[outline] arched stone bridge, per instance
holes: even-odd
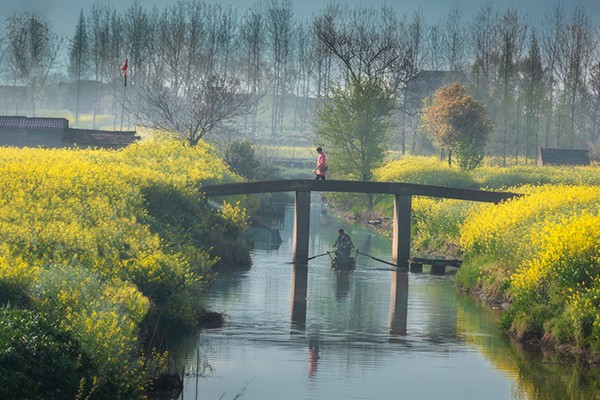
[[[413,196],[422,196],[472,201],[497,203],[520,195],[516,193],[489,191],[439,186],[392,182],[357,181],[335,180],[299,180],[279,180],[207,185],[203,186],[199,189],[209,197],[280,192],[295,192],[294,232],[293,237],[293,262],[297,264],[304,264],[308,262],[310,216],[310,202],[311,192],[336,192],[382,194],[394,195],[394,207],[392,253],[392,261],[397,267],[407,268],[410,257],[411,205]]]

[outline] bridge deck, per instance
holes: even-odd
[[[515,193],[486,191],[482,190],[449,187],[406,183],[390,182],[331,180],[278,180],[211,185],[202,186],[200,190],[210,197],[215,196],[221,196],[281,192],[338,192],[407,195],[425,196],[495,203],[520,195]]]

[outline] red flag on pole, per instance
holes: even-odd
[[[127,81],[127,76],[128,64],[128,60],[127,58],[121,68],[123,79],[124,77],[124,84],[126,87]]]
[[[128,59],[126,59],[122,67],[121,68],[122,74],[125,79],[127,75],[128,65]]]

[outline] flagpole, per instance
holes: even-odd
[[[123,99],[122,102],[122,110],[120,127],[120,131],[122,131],[123,125],[124,114],[125,106],[126,93],[127,83],[127,77],[125,74],[124,81]]]

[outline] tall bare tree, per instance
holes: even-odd
[[[544,143],[546,147],[550,147],[553,130],[556,134],[556,147],[560,147],[560,140],[561,132],[560,121],[554,107],[556,95],[559,89],[560,83],[558,78],[559,62],[561,44],[564,40],[565,13],[563,4],[558,3],[553,9],[545,15],[544,25],[546,29],[544,31],[544,41],[543,52],[545,60],[545,65],[549,72],[548,76],[550,88],[549,96],[549,101],[553,106],[549,109],[549,113],[546,118],[545,137]]]
[[[156,35],[158,24],[158,12],[149,12],[144,9],[138,0],[136,0],[126,11],[123,20],[124,37],[123,48],[124,55],[128,60],[129,68],[127,78],[131,84],[129,90],[132,107],[129,108],[134,117],[138,118],[140,109],[142,98],[139,88],[144,87],[149,76],[152,63],[152,53],[158,48],[156,45]]]
[[[262,11],[259,6],[255,6],[246,13],[243,19],[240,31],[240,41],[241,63],[242,75],[247,83],[250,93],[255,99],[254,106],[250,117],[250,130],[253,137],[256,133],[257,127],[258,101],[263,90],[264,77],[265,35],[265,19]]]
[[[302,132],[308,120],[309,112],[309,100],[312,81],[311,81],[316,62],[314,52],[314,37],[310,25],[306,23],[298,24],[297,31],[297,50],[295,59],[294,59],[296,75],[295,84],[295,92],[296,102],[294,112],[294,127],[298,129]]]
[[[97,125],[97,117],[104,92],[102,84],[105,78],[107,68],[106,61],[110,47],[110,20],[111,10],[108,6],[95,3],[92,7],[88,25],[90,36],[90,54],[92,73],[95,80],[94,91],[93,96],[94,100],[93,115],[93,123],[94,129]]]
[[[523,109],[525,121],[525,150],[526,162],[530,157],[535,159],[537,150],[540,146],[540,141],[539,134],[543,111],[548,109],[549,105],[547,101],[549,91],[547,89],[544,69],[541,52],[538,42],[536,33],[534,30],[530,36],[529,50],[527,56],[524,60],[522,70],[523,81],[521,88],[521,96],[523,99]]]
[[[588,85],[589,89],[589,97],[588,112],[590,124],[590,135],[589,142],[597,145],[595,146],[600,146],[600,55],[596,55],[596,58],[593,63],[591,68],[589,81]]]
[[[402,154],[405,154],[406,150],[407,134],[410,133],[412,138],[411,143],[411,150],[414,154],[417,142],[419,118],[418,115],[422,106],[422,100],[421,96],[408,95],[406,83],[401,89],[398,97],[399,101],[400,121],[400,142]],[[407,45],[412,54],[414,65],[416,70],[420,71],[424,69],[426,53],[425,49],[426,37],[426,27],[423,13],[420,8],[415,11],[411,20],[406,25],[406,33],[402,34],[407,38]]]
[[[446,65],[449,71],[451,71],[456,78],[458,78],[457,72],[461,70],[464,66],[466,47],[466,36],[463,21],[464,12],[460,4],[456,2],[451,7],[445,19],[442,32],[442,43],[443,55],[446,60]]]
[[[9,17],[8,32],[9,47],[8,48],[9,56],[8,60],[13,63],[12,69],[17,73],[16,77],[27,85],[27,90],[33,116],[36,116],[36,107],[42,96],[46,87],[50,73],[55,66],[60,52],[61,41],[52,28],[49,21],[30,13],[16,13]]]
[[[563,85],[562,101],[566,110],[566,132],[568,136],[565,145],[569,148],[582,145],[585,139],[585,135],[576,125],[577,121],[582,121],[585,115],[579,111],[585,109],[586,82],[591,55],[595,45],[593,41],[593,31],[590,18],[581,6],[576,6],[572,12],[570,24],[565,27],[564,39],[561,44],[558,62],[559,77]],[[576,131],[582,140],[576,143]]]
[[[185,3],[176,3],[167,7],[160,16],[157,29],[157,56],[159,60],[158,69],[154,74],[155,80],[159,79],[175,93],[183,92],[185,94],[188,83],[187,64],[186,39],[187,31]]]
[[[374,8],[360,8],[356,10],[344,9],[339,6],[329,6],[322,16],[316,18],[314,24],[315,35],[331,52],[341,64],[340,69],[348,82],[352,79],[360,81],[364,78],[380,78],[390,86],[394,92],[418,72],[413,52],[409,45],[409,41],[399,35],[399,25],[397,19],[392,17],[393,11],[388,7],[382,8],[380,13]]]
[[[86,26],[86,22],[82,9],[76,28],[75,34],[70,44],[69,53],[69,72],[76,84],[75,124],[77,125],[79,121],[79,112],[81,93],[81,80],[84,79],[89,71],[89,48],[88,35]]]
[[[360,91],[359,85],[375,82],[385,86],[384,92],[394,94],[392,98],[401,100],[395,107],[401,112],[402,123],[400,133],[401,148],[405,151],[406,141],[406,133],[404,117],[408,112],[406,94],[403,90],[407,82],[417,74],[419,70],[417,63],[422,60],[422,48],[424,27],[422,16],[417,12],[409,24],[405,19],[399,19],[392,8],[385,6],[378,9],[371,7],[361,7],[353,9],[332,5],[325,10],[323,15],[314,20],[314,34],[334,56],[338,63],[340,88],[347,86],[349,90]]]
[[[295,26],[293,10],[290,0],[271,0],[267,9],[267,23],[268,41],[271,54],[272,70],[271,68],[272,90],[271,133],[273,137],[282,128],[285,109],[288,80],[290,76],[290,71],[293,49]]]
[[[146,100],[142,109],[144,123],[155,128],[180,134],[191,146],[195,145],[209,133],[213,133],[235,118],[247,115],[251,110],[254,104],[254,97],[243,90],[243,86],[239,80],[231,77],[212,76],[202,80],[195,86],[188,86],[184,92],[176,92],[164,81],[156,79],[153,85],[147,87],[145,96]]]
[[[128,101],[125,97],[126,93],[124,85],[127,82],[123,80],[121,68],[126,57],[123,44],[125,40],[123,17],[114,10],[110,13],[109,24],[109,34],[108,51],[105,56],[105,61],[107,74],[106,79],[110,87],[111,93],[111,108],[113,119],[113,129],[117,130],[117,125],[119,120],[123,123],[124,112],[126,108],[125,106]]]
[[[471,74],[473,78],[474,90],[474,95],[477,100],[487,103],[492,93],[496,72],[500,60],[499,51],[498,28],[498,13],[494,10],[491,2],[485,3],[477,14],[476,14],[470,29],[470,35],[472,51],[472,61]]]
[[[518,85],[518,66],[521,60],[528,26],[522,22],[517,9],[507,9],[502,16],[499,27],[500,53],[500,61],[498,71],[498,79],[496,87],[497,95],[500,101],[498,107],[497,123],[501,150],[502,159],[505,166],[509,148],[515,149],[515,157],[518,158],[519,144],[519,117],[517,101],[519,101],[518,93],[516,89]]]
[[[439,25],[433,25],[428,28],[427,32],[426,57],[426,68],[434,71],[438,71],[443,69],[442,57],[442,34],[441,29]]]

